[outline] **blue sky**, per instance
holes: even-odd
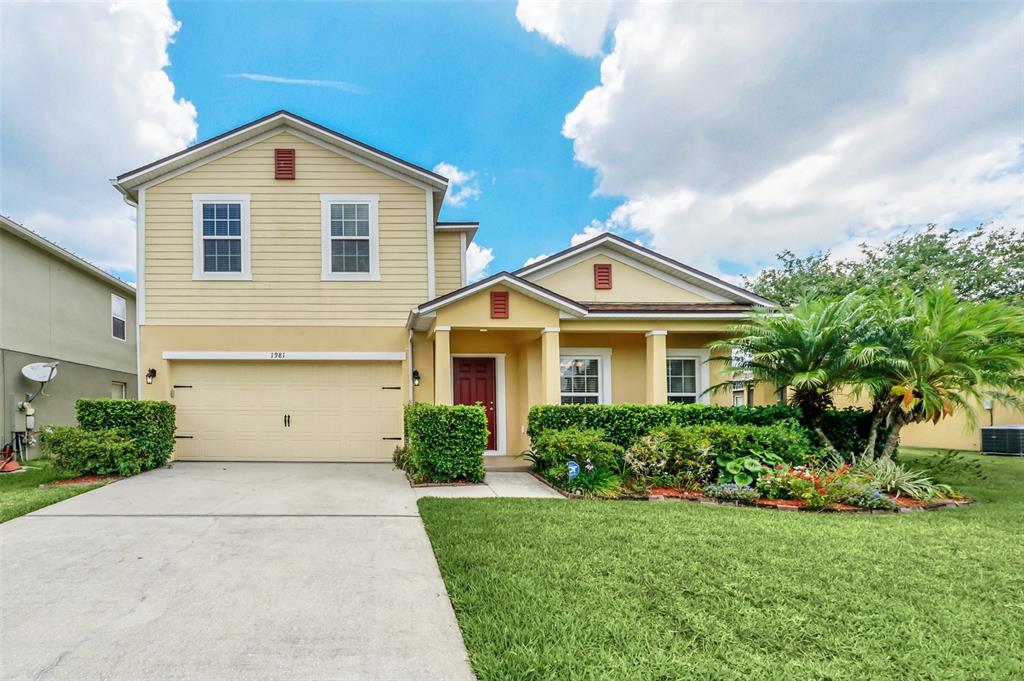
[[[271,3],[208,4],[171,2],[171,8],[183,26],[169,50],[172,65],[167,69],[179,94],[196,104],[201,140],[282,107],[430,169],[442,161],[475,173],[480,195],[460,207],[444,206],[443,220],[480,220],[479,242],[495,250],[491,271],[519,268],[528,257],[566,247],[571,236],[596,216],[607,214],[618,202],[612,197],[593,198],[594,172],[573,162],[572,143],[560,133],[565,114],[598,79],[599,59],[578,57],[521,28],[512,3],[444,5],[413,3],[280,5]],[[243,72],[312,80],[339,81],[357,86],[360,93],[330,87],[269,83],[226,76]],[[220,36],[226,24],[233,26],[229,36]]]
[[[520,0],[514,3],[227,3],[154,1],[143,3],[0,3],[0,36],[5,48],[0,64],[0,211],[126,279],[135,280],[134,211],[111,189],[108,178],[278,109],[288,109],[423,166],[447,164],[462,202],[444,206],[443,219],[479,219],[477,271],[493,253],[488,272],[519,267],[530,257],[553,252],[603,231],[618,232],[701,269],[735,280],[773,264],[779,250],[856,256],[859,242],[877,243],[931,223],[956,227],[1020,228],[1023,222],[1024,12],[1016,3],[646,3],[627,0]]]

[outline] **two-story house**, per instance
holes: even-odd
[[[74,402],[80,398],[133,398],[137,395],[136,366],[135,288],[10,219],[0,216],[0,391],[0,417],[3,442],[27,440],[27,410],[21,407],[29,394],[37,394],[31,405],[36,426],[76,424]],[[56,378],[39,393],[40,385],[23,376],[22,368],[29,364],[58,362]],[[38,453],[37,446],[25,452],[31,457]]]
[[[477,231],[477,224],[438,221],[448,181],[442,176],[283,110],[119,176],[113,185],[138,209],[138,269],[141,396],[174,401],[178,408],[177,458],[219,460],[386,461],[402,437],[402,406],[405,401],[484,404],[489,412],[491,454],[517,454],[527,446],[526,419],[530,405],[561,402],[646,403],[716,401],[731,405],[736,397],[728,390],[708,396],[703,390],[725,377],[703,348],[765,299],[614,235],[604,235],[518,270],[467,284],[465,254]]]

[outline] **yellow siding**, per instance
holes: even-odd
[[[710,299],[672,284],[626,264],[603,255],[596,255],[559,271],[536,278],[529,278],[537,284],[562,295],[581,302],[638,302],[655,303],[710,302]],[[607,263],[612,265],[612,289],[594,289],[593,264]]]
[[[462,287],[462,267],[461,234],[453,232],[435,232],[434,240],[436,295],[440,296]]]
[[[206,164],[145,190],[145,284],[146,324],[256,325],[265,324],[315,325],[356,324],[368,326],[404,325],[410,309],[427,299],[426,191],[282,131],[273,137]],[[192,197],[194,193],[251,193],[251,231],[252,281],[192,281]],[[321,194],[379,194],[380,281],[321,281]],[[273,150],[277,147],[296,148],[297,179],[293,181],[273,179]]]

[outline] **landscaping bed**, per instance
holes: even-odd
[[[77,473],[68,473],[57,467],[52,459],[41,458],[27,461],[22,472],[0,475],[0,522],[4,522],[102,486],[106,483],[105,479],[74,485],[59,483],[77,477]]]
[[[732,506],[748,506],[760,508],[788,511],[830,512],[847,513],[895,513],[934,510],[967,506],[976,503],[974,499],[969,498],[943,499],[928,501],[890,495],[885,496],[897,507],[884,509],[869,509],[841,503],[837,503],[823,508],[810,508],[805,501],[790,499],[758,499],[752,502],[719,499],[705,496],[701,491],[667,487],[652,487],[644,493],[628,492],[615,497],[598,497],[604,500],[657,501],[685,501]],[[566,498],[587,499],[586,495],[570,492],[553,485],[542,475],[532,472],[533,477],[558,492]]]
[[[110,483],[121,479],[120,477],[114,476],[86,475],[54,481],[40,485],[41,488],[64,487],[76,487]]]

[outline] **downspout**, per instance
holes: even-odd
[[[414,394],[414,388],[412,374],[415,369],[414,366],[413,343],[412,342],[414,332],[412,328],[408,329],[407,344],[407,355],[409,363],[407,374],[407,379],[409,394],[408,403],[415,403]]]

